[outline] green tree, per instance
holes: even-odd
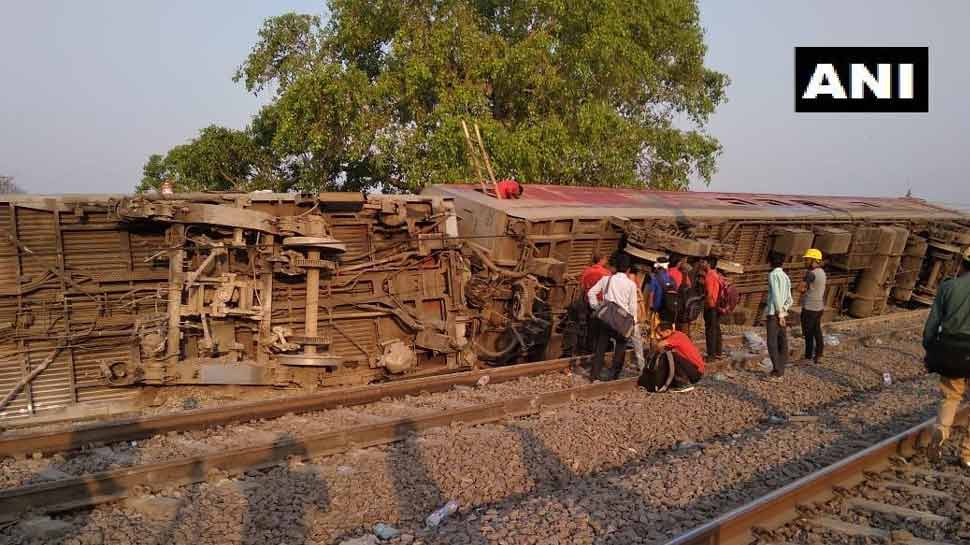
[[[728,77],[703,66],[706,47],[695,0],[590,0],[582,3],[559,0],[417,0],[410,2],[379,0],[329,0],[330,19],[325,25],[318,17],[290,13],[266,20],[257,42],[234,78],[252,92],[273,95],[244,133],[253,153],[273,164],[273,187],[307,189],[355,189],[378,186],[390,191],[417,191],[427,184],[475,179],[466,152],[460,120],[478,122],[498,175],[527,181],[565,184],[685,188],[692,175],[710,181],[721,145],[704,131],[710,115],[724,100]],[[170,162],[174,149],[163,159],[146,164],[146,176]],[[208,184],[225,178],[195,175],[190,178]]]
[[[267,148],[260,146],[255,142],[251,130],[239,131],[213,125],[201,130],[199,136],[188,143],[174,147],[164,156],[157,154],[151,155],[143,168],[143,177],[137,189],[141,191],[158,188],[163,181],[170,180],[178,191],[215,190],[250,190],[277,187],[276,161],[267,155]]]

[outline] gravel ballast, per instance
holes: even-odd
[[[649,395],[639,391],[578,403],[534,416],[483,426],[438,428],[391,446],[369,448],[303,462],[297,460],[236,478],[214,476],[208,482],[178,489],[155,490],[147,501],[119,503],[53,518],[70,525],[71,532],[54,540],[28,536],[18,524],[0,531],[0,543],[340,543],[355,538],[371,539],[372,528],[379,521],[395,527],[401,534],[385,543],[658,543],[932,416],[938,397],[935,377],[926,376],[919,355],[918,335],[907,333],[892,339],[887,333],[879,346],[831,352],[823,366],[791,366],[783,383],[764,383],[758,374],[740,371],[705,378],[694,392]],[[220,449],[251,439],[254,432],[299,435],[321,420],[333,428],[576,385],[578,377],[559,374],[518,382],[161,438],[137,444],[132,463],[192,453],[182,435],[199,443],[191,448]],[[23,471],[31,462],[39,466],[7,482],[22,482],[50,467],[71,474],[70,460],[5,461],[4,470]],[[452,498],[460,503],[460,510],[434,530],[425,529],[424,518]],[[505,392],[498,389],[515,384],[525,389]],[[890,372],[893,384],[883,384],[883,373]]]

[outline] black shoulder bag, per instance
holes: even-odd
[[[928,373],[937,373],[948,378],[970,378],[970,339],[962,338],[944,338],[938,335],[927,349],[924,361]]]
[[[612,301],[607,300],[606,297],[613,276],[611,275],[604,290],[604,300],[595,313],[596,318],[600,320],[611,328],[617,333],[625,338],[631,338],[635,324],[635,317],[626,312],[620,305]]]

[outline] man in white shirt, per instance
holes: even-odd
[[[587,293],[588,302],[594,313],[604,302],[613,302],[630,315],[635,322],[638,313],[639,275],[643,275],[641,266],[634,270],[627,261],[626,263],[618,263],[617,269],[622,272],[601,278]],[[611,380],[618,379],[625,360],[625,355],[630,339],[615,331],[605,323],[599,323],[600,333],[596,342],[596,347],[590,376],[591,380],[599,380],[607,347],[611,338],[615,341],[612,376]],[[598,297],[601,292],[604,294],[602,304]]]

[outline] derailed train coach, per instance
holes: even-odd
[[[475,185],[442,185],[427,189],[425,193],[453,199],[461,237],[476,271],[466,288],[467,305],[481,312],[475,340],[479,356],[488,361],[514,361],[520,357],[549,358],[575,352],[577,331],[570,305],[580,297],[578,276],[594,256],[625,252],[649,262],[662,254],[679,254],[691,259],[717,259],[717,266],[736,284],[742,300],[725,323],[750,324],[760,320],[767,296],[768,255],[773,251],[787,256],[789,276],[798,281],[807,265],[801,257],[807,248],[819,248],[825,256],[828,275],[826,295],[827,317],[844,312],[857,319],[884,312],[889,304],[930,305],[939,282],[957,271],[959,253],[970,244],[970,217],[914,198],[873,198],[645,191],[632,189],[527,185],[522,199],[499,200],[486,195]],[[541,330],[545,335],[528,335]]]
[[[450,200],[428,196],[365,196],[353,193],[306,195],[262,193],[238,194],[198,194],[111,196],[4,197],[0,210],[0,275],[6,280],[0,288],[0,397],[14,389],[39,366],[48,366],[0,413],[5,417],[27,415],[75,403],[119,399],[133,395],[129,385],[214,384],[332,386],[362,384],[388,377],[430,374],[471,367],[463,289],[467,267],[458,247],[456,219]]]
[[[790,256],[793,279],[800,274],[802,251],[816,246],[826,253],[830,279],[826,299],[829,310],[862,317],[883,312],[889,303],[929,304],[939,282],[955,270],[958,253],[970,243],[970,224],[964,215],[917,200],[698,193],[529,185],[522,200],[499,200],[470,185],[431,186],[418,196],[246,193],[115,196],[4,196],[0,202],[0,308],[0,397],[21,389],[0,411],[0,419],[29,416],[79,403],[112,401],[132,397],[139,385],[222,384],[328,387],[442,373],[487,364],[507,364],[575,354],[579,325],[568,309],[579,296],[578,275],[594,253],[625,251],[648,260],[664,252],[717,260],[721,268],[733,275],[743,297],[732,321],[756,322],[766,294],[767,254],[773,250]]]

